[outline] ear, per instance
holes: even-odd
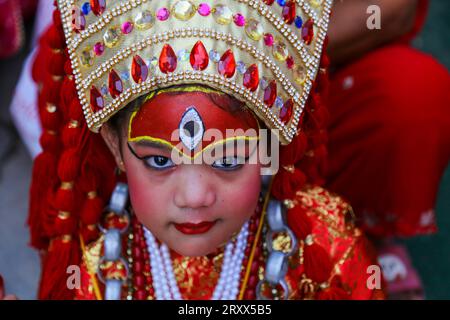
[[[100,133],[106,144],[113,155],[115,159],[117,165],[120,170],[124,172],[126,171],[125,168],[122,155],[121,148],[121,140],[117,132],[113,129],[112,129],[110,125],[106,124],[104,124],[101,129]]]

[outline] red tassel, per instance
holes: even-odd
[[[315,243],[309,245],[305,244],[304,248],[303,253],[305,272],[306,276],[312,280],[318,283],[322,283],[327,281],[333,268],[331,260],[329,254],[319,245]]]
[[[298,205],[293,208],[288,210],[287,214],[287,218],[288,224],[299,240],[300,239],[305,239],[312,231],[312,227],[311,222],[306,213],[305,209],[302,206]]]
[[[80,160],[79,149],[73,148],[63,152],[59,161],[58,168],[58,175],[62,182],[72,182],[78,178],[80,169]]]
[[[76,234],[77,228],[77,220],[71,215],[65,218],[62,218],[60,213],[56,218],[55,221],[54,226],[55,234],[57,235]]]
[[[306,177],[303,172],[296,168],[294,168],[294,172],[290,172],[283,168],[280,169],[274,178],[271,191],[273,197],[281,201],[287,199],[294,199],[296,192],[302,188],[306,182]]]
[[[50,48],[55,49],[61,49],[65,47],[65,40],[64,35],[56,26],[52,25],[47,32],[45,36],[48,44]]]
[[[282,146],[280,149],[280,158],[279,156],[281,166],[287,166],[292,165],[296,163],[303,157],[307,147],[307,139],[306,135],[301,131],[293,140],[290,144],[286,146]]]
[[[79,243],[77,239],[72,238],[72,240],[68,242],[63,241],[63,239],[54,239],[44,260],[39,293],[39,299],[51,300],[56,299],[61,299],[68,300],[74,298],[75,291],[68,288],[67,283],[67,267],[71,265],[79,265],[80,261],[80,256]]]
[[[54,207],[61,211],[66,211],[72,213],[75,211],[77,203],[76,202],[76,196],[74,191],[72,190],[66,190],[59,188],[56,193],[54,201]]]
[[[45,152],[37,156],[37,157],[34,161],[31,186],[30,189],[30,199],[29,214],[27,222],[30,227],[31,237],[31,245],[36,248],[41,249],[46,248],[47,242],[44,237],[43,215],[46,211],[45,209],[47,201],[47,195],[51,189],[57,182],[57,178],[55,170],[56,166],[56,159],[52,154]]]
[[[41,136],[40,139],[40,144],[45,151],[52,154],[52,156],[53,156],[58,153],[61,147],[61,145],[60,140],[59,140],[57,135],[44,131]],[[54,168],[56,172],[56,165]]]
[[[56,52],[51,55],[51,62],[48,67],[49,73],[52,75],[63,76],[64,74],[65,56],[63,52]]]
[[[80,147],[80,143],[83,139],[82,134],[82,128],[78,127],[69,127],[69,125],[66,125],[63,129],[61,135],[61,139],[63,143],[66,147]]]
[[[96,224],[99,220],[105,206],[105,202],[100,198],[98,197],[94,197],[96,198],[86,200],[83,206],[81,213],[81,222],[85,225],[87,225]]]

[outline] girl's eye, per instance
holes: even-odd
[[[170,158],[162,156],[151,156],[144,159],[144,162],[147,167],[154,169],[161,170],[170,168],[174,166],[174,164]]]
[[[225,157],[221,159],[215,161],[212,165],[212,167],[224,170],[233,170],[239,168],[245,163],[245,159],[234,156],[229,156],[231,157]]]

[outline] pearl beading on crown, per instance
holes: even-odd
[[[318,70],[323,44],[328,26],[332,0],[275,0],[253,1],[249,0],[215,1],[173,0],[163,1],[141,0],[58,0],[66,39],[79,97],[89,129],[97,132],[102,124],[131,101],[152,90],[187,83],[204,84],[228,93],[245,102],[270,128],[279,130],[281,143],[288,144],[295,136],[302,112]]]

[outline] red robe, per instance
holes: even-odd
[[[352,209],[342,198],[332,194],[319,187],[307,187],[296,193],[296,198],[292,200],[296,208],[307,214],[313,228],[311,234],[315,244],[321,248],[330,259],[330,270],[320,270],[324,263],[314,250],[312,260],[308,261],[306,243],[301,240],[298,251],[290,258],[288,274],[286,278],[290,291],[289,299],[380,299],[384,296],[381,287],[377,287],[376,279],[378,275],[378,285],[382,285],[381,273],[372,277],[379,269],[376,263],[371,246],[362,234],[352,223]],[[185,299],[209,299],[212,294],[220,272],[221,260],[223,252],[203,257],[189,258],[172,253],[174,270],[181,293]],[[82,286],[76,293],[76,299],[102,299],[104,287],[95,274],[101,253],[102,243],[101,238],[86,247],[83,251],[82,274]],[[130,296],[141,299],[154,299],[152,292],[151,285],[141,286],[139,281],[135,281]],[[289,224],[298,238],[302,238],[299,232],[301,228],[295,225],[298,217],[294,211],[289,211]],[[263,273],[263,266],[250,276],[250,281],[258,281],[259,275]],[[305,271],[307,263],[315,263],[314,270],[310,275]],[[280,236],[277,240],[277,244],[281,247],[286,246],[286,237]],[[150,276],[149,269],[143,267],[142,274],[146,277]],[[123,293],[124,300],[131,286],[124,288]],[[110,274],[120,274],[120,270],[109,270]],[[135,296],[139,289],[144,295]],[[136,273],[131,278],[136,279]]]

